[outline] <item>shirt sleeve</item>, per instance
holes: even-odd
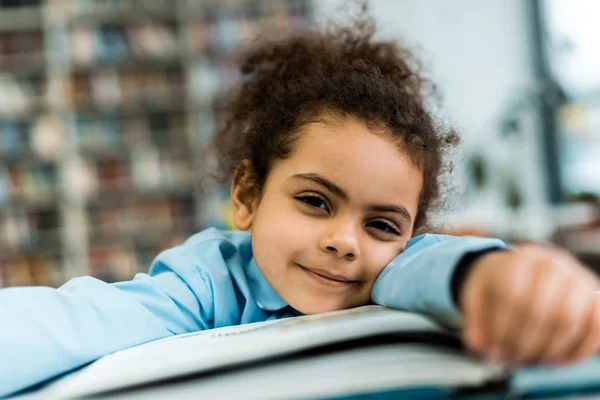
[[[454,271],[458,263],[466,254],[492,248],[506,248],[506,244],[499,239],[472,237],[458,237],[443,235],[426,234],[410,239],[404,251],[387,265],[375,282],[372,292],[372,301],[377,304],[389,307],[426,314],[448,327],[457,328],[461,326],[460,314],[452,298],[451,284]]]
[[[148,274],[139,274],[131,281],[111,284],[89,277],[76,278],[57,289],[42,287],[10,288],[0,290],[0,397],[13,393],[81,366],[113,352],[175,334],[209,328],[212,322],[212,296],[210,282],[193,263],[187,265],[182,249],[174,248],[162,253],[154,262]]]

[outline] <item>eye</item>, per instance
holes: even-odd
[[[372,227],[383,232],[389,233],[394,235],[401,236],[401,232],[390,224],[389,224],[384,221],[380,220],[375,220],[377,221],[372,221],[367,224],[367,226]]]
[[[313,208],[323,209],[321,210],[329,211],[329,209],[325,200],[318,196],[312,195],[303,195],[305,196],[300,196],[296,197],[297,200]]]

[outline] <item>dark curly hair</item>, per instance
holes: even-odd
[[[374,40],[375,24],[372,18],[365,17],[364,13],[349,26],[330,25],[327,29],[296,32],[282,38],[256,40],[242,53],[241,64],[242,81],[226,101],[224,126],[218,132],[214,142],[222,178],[230,179],[240,162],[248,162],[256,188],[261,192],[273,162],[291,156],[295,135],[303,125],[323,115],[352,116],[365,122],[369,127],[398,139],[398,145],[407,151],[425,176],[414,228],[415,235],[431,229],[429,224],[430,214],[441,206],[442,178],[447,170],[444,157],[447,150],[458,143],[458,135],[452,130],[442,128],[429,112],[426,102],[435,92],[433,85],[419,74],[418,63],[409,51],[393,41]]]

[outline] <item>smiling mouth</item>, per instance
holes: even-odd
[[[295,264],[299,267],[305,272],[313,279],[321,284],[331,287],[338,288],[345,288],[354,284],[359,282],[355,280],[350,280],[343,277],[336,276],[322,270],[317,270],[306,268],[299,264]]]

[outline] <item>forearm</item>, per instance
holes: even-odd
[[[81,278],[72,281],[59,289],[41,287],[4,289],[0,291],[0,322],[2,326],[0,333],[0,397],[4,396],[83,365],[112,352],[170,335],[170,331],[143,306],[126,293],[112,286],[91,278]]]

